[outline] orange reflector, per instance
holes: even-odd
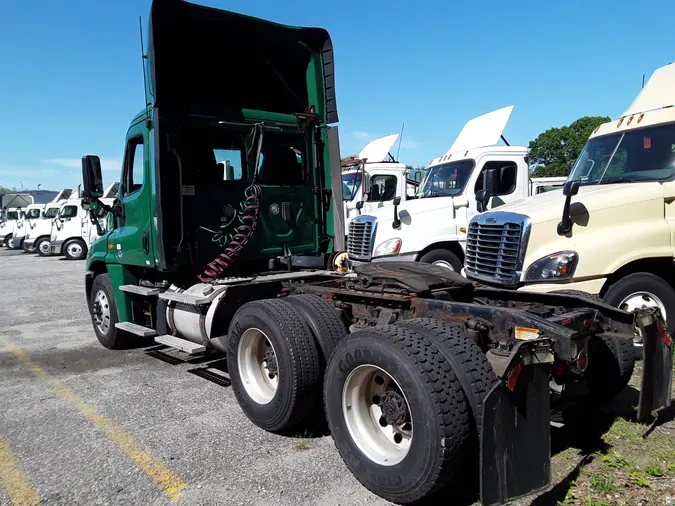
[[[627,124],[627,126],[629,126],[633,119],[633,116],[631,116],[628,121]]]
[[[521,363],[518,363],[513,369],[510,373],[508,379],[507,383],[507,387],[513,392],[517,383],[519,377],[525,366]]]
[[[113,244],[108,244],[108,249],[111,250],[113,249]]]
[[[617,126],[617,128],[620,127],[622,123],[624,118],[621,118],[618,123]]]
[[[462,233],[466,233],[466,228],[464,227],[460,227],[459,230]]]
[[[637,123],[640,123],[644,116],[644,113],[642,113],[638,118]]]

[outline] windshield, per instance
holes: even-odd
[[[49,207],[45,212],[45,218],[53,218],[57,216],[59,207]]]
[[[434,166],[429,168],[417,191],[417,197],[422,198],[426,197],[449,196],[456,196],[461,194],[474,166],[474,160],[460,160],[462,161],[452,162]]]
[[[355,172],[351,173],[342,174],[343,200],[348,201],[353,200],[357,193],[361,184],[362,174],[361,172]]]
[[[26,218],[31,219],[35,219],[40,217],[40,209],[38,209],[34,208],[27,211]]]
[[[69,206],[65,206],[61,209],[60,216],[60,217],[65,218],[69,218],[76,217],[77,215],[77,210],[78,210],[77,206],[71,205],[67,205]]]
[[[18,218],[18,212],[16,211],[8,211],[7,214],[7,220],[17,220]]]
[[[589,140],[577,160],[571,173],[569,180],[576,180],[584,184],[604,184],[641,181],[657,181],[671,179],[675,174],[675,124],[666,124],[599,137]]]

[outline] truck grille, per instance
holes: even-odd
[[[469,223],[467,238],[465,261],[465,268],[467,273],[478,279],[506,285],[516,285],[519,281],[522,265],[521,251],[524,246],[521,242],[523,237],[523,223],[498,220],[491,217],[479,216]]]
[[[355,260],[370,260],[372,256],[373,242],[375,236],[376,222],[376,218],[369,216],[356,216],[349,224],[349,228],[347,240],[347,250],[349,258]]]

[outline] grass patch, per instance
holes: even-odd
[[[635,460],[634,458],[629,460],[617,452],[615,452],[611,455],[602,455],[601,459],[604,464],[609,467],[619,469],[630,467],[632,467]]]
[[[590,478],[590,486],[592,490],[598,493],[605,495],[614,493],[617,489],[612,476],[610,475],[592,475]]]
[[[654,477],[657,478],[665,476],[665,472],[661,466],[662,465],[656,464],[650,464],[646,466],[645,470],[645,474],[650,477]]]
[[[652,485],[650,481],[645,475],[645,474],[639,471],[633,471],[629,475],[634,484],[642,488],[648,488]]]
[[[311,448],[310,440],[311,441],[313,435],[310,431],[305,430],[293,440],[293,448],[298,451],[305,451]]]

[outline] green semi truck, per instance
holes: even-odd
[[[338,450],[351,472],[372,492],[397,503],[410,503],[439,494],[479,493],[483,505],[499,504],[546,487],[550,479],[550,418],[575,403],[601,404],[625,388],[636,360],[643,358],[643,382],[638,415],[642,420],[669,404],[672,364],[671,339],[656,308],[627,313],[579,293],[537,294],[482,286],[436,265],[395,262],[360,266],[355,272],[337,272],[334,256],[344,250],[344,242],[333,50],[329,35],[324,29],[291,27],[177,0],[154,0],[150,14],[148,51],[145,57],[147,104],[129,126],[117,200],[110,207],[100,201],[103,190],[99,157],[83,156],[84,208],[108,208],[108,225],[87,252],[86,295],[96,337],[111,350],[152,340],[191,355],[225,351],[232,388],[242,410],[254,424],[268,431],[286,431],[325,417]],[[640,358],[632,343],[636,327],[645,336]]]

